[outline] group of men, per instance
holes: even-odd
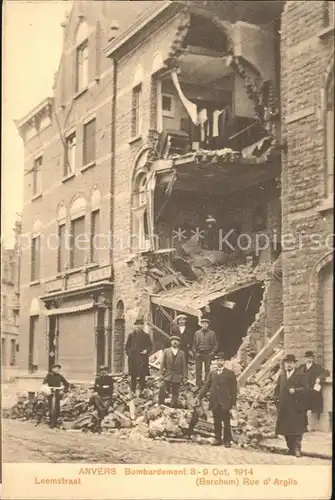
[[[171,407],[177,407],[182,384],[187,381],[189,356],[192,351],[195,357],[197,394],[196,406],[200,405],[201,400],[209,393],[209,402],[213,415],[215,438],[213,445],[225,444],[229,448],[232,440],[231,419],[235,415],[237,396],[237,379],[235,373],[227,368],[224,353],[218,353],[218,343],[214,332],[208,328],[210,323],[208,316],[203,316],[200,322],[201,328],[193,334],[186,324],[186,316],[180,315],[177,320],[170,339],[170,346],[163,351],[160,367],[160,385],[158,397],[158,404],[165,404],[167,393],[171,393]],[[274,392],[274,396],[278,410],[276,433],[285,437],[289,454],[301,457],[301,444],[303,435],[308,429],[308,413],[313,412],[319,416],[322,410],[322,388],[329,373],[320,365],[316,363],[314,353],[307,350],[304,363],[298,367],[295,355],[289,354],[284,358],[281,372]],[[142,320],[136,320],[133,331],[129,334],[126,344],[126,351],[129,361],[129,369],[131,390],[135,394],[138,380],[140,393],[145,389],[146,377],[149,373],[149,357],[152,347],[150,335],[144,331]],[[107,414],[113,400],[114,385],[112,376],[108,372],[108,367],[103,365],[95,381],[90,402],[98,412],[99,424]],[[67,392],[69,384],[60,373],[60,365],[55,365],[44,381],[49,386],[64,386]],[[205,365],[205,383],[202,379],[202,369]],[[212,359],[216,360],[215,368],[211,369]],[[222,423],[224,428],[222,440]]]

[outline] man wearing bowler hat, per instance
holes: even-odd
[[[186,367],[188,368],[189,356],[189,352],[192,348],[193,333],[191,329],[187,324],[187,315],[181,314],[176,317],[174,321],[175,323],[172,329],[172,335],[180,337],[180,349],[184,352],[185,356]]]
[[[65,393],[68,392],[70,384],[60,372],[62,367],[59,363],[55,363],[52,367],[52,371],[47,374],[42,384],[51,388],[58,388],[58,387],[63,389]],[[58,420],[60,413],[60,393],[61,392],[57,391],[55,396],[56,414]],[[49,411],[50,421],[50,425],[52,425],[51,419],[52,401],[53,395],[49,393],[48,397]]]
[[[278,379],[274,394],[278,409],[278,414],[276,428],[276,434],[284,436],[287,444],[289,454],[297,457],[301,457],[301,445],[305,427],[306,395],[308,388],[308,382],[306,374],[296,368],[296,359],[294,355],[288,353],[283,361],[283,370]]]
[[[212,358],[218,349],[218,345],[215,333],[209,328],[210,322],[209,316],[204,314],[200,321],[201,329],[195,332],[193,339],[192,349],[195,357],[196,381],[197,388],[200,388],[202,384],[202,369],[204,364],[205,370],[205,378],[207,379],[210,369]]]
[[[136,392],[137,380],[139,377],[139,383],[141,394],[145,387],[145,379],[149,374],[149,355],[152,349],[152,343],[149,335],[144,330],[144,321],[141,319],[137,319],[134,324],[134,329],[128,336],[125,348],[129,364],[129,372],[131,379],[131,389],[134,394]]]
[[[170,340],[171,346],[164,350],[161,362],[160,371],[160,376],[162,381],[160,386],[158,404],[164,404],[167,391],[171,392],[171,406],[176,408],[182,382],[186,381],[187,373],[186,369],[185,354],[180,348],[180,338],[177,336],[172,336]]]
[[[231,412],[235,410],[237,395],[237,381],[235,373],[225,367],[225,359],[223,353],[219,353],[215,357],[217,361],[215,369],[210,372],[208,377],[198,396],[197,403],[210,391],[210,407],[213,413],[215,436],[215,440],[212,445],[218,446],[222,444],[222,422],[224,425],[224,431],[223,442],[226,447],[230,447],[232,438],[231,428],[230,424]]]
[[[93,389],[94,393],[90,399],[90,403],[94,406],[98,413],[99,423],[99,427],[104,417],[108,414],[108,411],[112,403],[113,392],[114,384],[113,377],[108,372],[108,366],[104,365],[101,365],[99,371],[99,376],[97,376],[95,380]]]
[[[328,370],[324,369],[321,365],[315,362],[315,354],[311,351],[306,351],[305,356],[305,361],[301,368],[302,372],[306,374],[309,388],[306,399],[307,401],[307,410],[305,416],[305,430],[308,430],[313,427],[312,422],[319,419],[321,414],[323,405],[322,390],[326,379],[329,374]]]

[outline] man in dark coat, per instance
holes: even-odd
[[[319,419],[321,414],[323,405],[322,390],[326,379],[329,374],[330,373],[319,364],[315,363],[315,354],[311,351],[307,351],[305,354],[305,361],[301,368],[302,372],[306,374],[308,382],[309,389],[306,397],[307,405],[307,410],[305,416],[305,431],[307,431],[309,426],[308,423],[308,416],[307,411],[311,409],[311,412],[315,414],[316,418]]]
[[[161,362],[160,371],[160,376],[162,380],[160,387],[158,400],[159,404],[164,404],[167,391],[171,392],[171,407],[176,407],[177,405],[179,395],[182,382],[186,381],[187,374],[185,358],[185,354],[180,348],[180,338],[177,336],[172,336],[170,340],[172,346],[164,350]]]
[[[152,343],[149,335],[143,329],[144,321],[140,319],[136,319],[134,326],[134,330],[129,334],[125,348],[128,358],[129,368],[129,372],[131,379],[131,389],[134,393],[136,392],[137,380],[139,378],[140,391],[142,392],[145,387],[145,379],[149,374],[149,355],[152,349]]]
[[[65,378],[60,372],[62,368],[60,364],[57,363],[52,366],[52,371],[47,374],[43,382],[43,385],[46,385],[51,388],[62,388],[65,394],[69,389],[69,382]],[[60,412],[60,391],[57,391],[55,395],[55,402],[57,419],[59,418]],[[48,397],[49,411],[50,421],[50,425],[52,425],[51,419],[52,401],[53,395],[49,393]]]
[[[192,348],[195,358],[196,380],[197,387],[200,388],[202,384],[202,370],[204,364],[205,370],[205,380],[208,377],[213,355],[218,351],[218,345],[215,333],[209,329],[210,321],[209,317],[207,315],[203,315],[200,321],[201,329],[195,332],[193,339]]]
[[[294,355],[288,354],[283,361],[283,370],[278,379],[274,394],[277,403],[278,413],[276,428],[276,434],[284,436],[288,447],[289,454],[301,457],[301,444],[305,426],[306,397],[306,393],[308,389],[308,383],[307,376],[300,370],[296,368],[296,359]]]
[[[93,390],[96,393],[91,396],[90,400],[90,404],[92,404],[98,412],[99,424],[100,425],[102,420],[107,414],[112,402],[114,384],[113,377],[108,372],[108,366],[102,365],[99,370],[100,374],[96,377]]]
[[[224,353],[219,353],[216,357],[217,361],[216,368],[210,372],[208,378],[199,393],[197,403],[210,391],[210,406],[213,413],[215,436],[215,440],[212,445],[218,446],[222,444],[222,421],[224,425],[224,445],[229,448],[232,440],[232,436],[230,424],[231,412],[235,411],[237,396],[237,381],[235,373],[225,367]]]
[[[187,316],[183,314],[179,314],[175,319],[175,323],[172,329],[172,335],[180,337],[180,349],[184,352],[185,356],[186,367],[188,368],[189,356],[189,351],[192,349],[193,333],[191,329],[187,324]]]

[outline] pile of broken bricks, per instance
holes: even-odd
[[[115,395],[113,404],[108,414],[101,423],[102,430],[107,433],[115,433],[121,438],[140,439],[144,438],[171,441],[184,440],[195,408],[196,393],[191,364],[190,369],[189,381],[181,389],[178,408],[170,408],[168,398],[165,405],[158,405],[159,377],[153,373],[159,365],[159,352],[150,361],[152,374],[147,380],[147,387],[140,396],[133,397],[130,391],[128,377],[124,375],[115,378]],[[243,447],[256,447],[262,439],[274,436],[276,409],[273,399],[273,391],[278,372],[274,371],[262,379],[262,384],[257,382],[257,375],[244,387],[240,389],[237,404],[237,425],[233,430],[233,437],[236,445]],[[94,411],[89,406],[90,390],[82,388],[74,388],[61,400],[61,409],[60,422],[64,429],[88,431],[92,429],[92,420],[90,416]],[[208,444],[214,436],[212,414],[208,407],[208,401],[205,397],[201,405],[197,410],[198,420],[190,439],[200,444]],[[27,395],[21,394],[13,408],[5,413],[4,417],[28,420],[32,420],[37,417],[33,414],[33,402]],[[231,368],[239,375],[240,368],[236,362],[232,362]]]

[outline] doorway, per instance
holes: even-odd
[[[114,325],[113,345],[114,349],[113,364],[113,371],[117,373],[123,372],[124,368],[124,360],[125,338],[125,310],[123,300],[117,301]]]
[[[96,349],[97,351],[97,374],[99,371],[99,367],[106,364],[106,347],[105,324],[105,309],[100,308],[97,312],[97,333],[96,331],[97,339]]]

